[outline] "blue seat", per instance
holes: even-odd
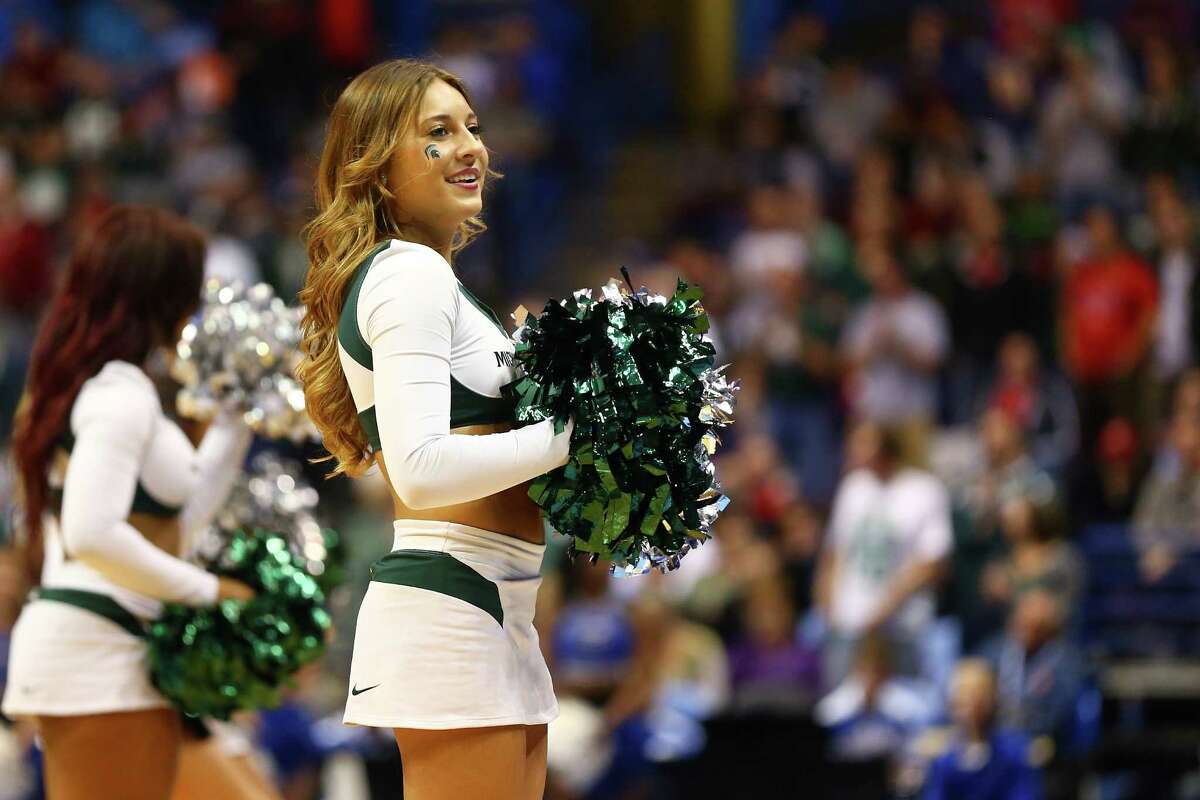
[[[1078,541],[1088,568],[1088,585],[1084,600],[1082,629],[1087,643],[1105,653],[1116,655],[1183,655],[1200,653],[1200,638],[1190,634],[1200,622],[1200,552],[1192,552],[1182,557],[1174,569],[1153,584],[1144,582],[1139,567],[1139,553],[1126,525],[1096,525],[1082,531]]]
[[[1078,695],[1066,735],[1065,747],[1073,755],[1082,755],[1091,751],[1099,740],[1102,724],[1102,694],[1094,677],[1089,676],[1084,682]]]

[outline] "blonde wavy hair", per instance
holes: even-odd
[[[470,96],[460,78],[430,63],[400,58],[375,65],[352,79],[333,106],[316,180],[316,217],[304,228],[309,266],[305,286],[298,296],[307,309],[301,324],[303,360],[299,370],[309,415],[323,436],[325,447],[338,464],[331,474],[361,475],[373,462],[338,355],[338,322],[354,274],[365,257],[379,243],[393,238],[406,239],[392,214],[390,201],[396,198],[384,181],[389,163],[404,136],[414,130],[421,104],[431,82],[441,79],[455,89],[470,103]],[[487,228],[477,216],[461,222],[450,247],[452,256]]]

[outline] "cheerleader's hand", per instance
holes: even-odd
[[[217,598],[218,602],[229,599],[245,602],[252,600],[255,596],[255,591],[248,585],[241,581],[225,576],[218,576],[218,591]]]

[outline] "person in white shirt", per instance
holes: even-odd
[[[555,419],[514,429],[513,399],[501,390],[516,377],[513,342],[498,317],[460,282],[452,267],[453,255],[482,230],[481,213],[489,160],[479,121],[461,79],[428,63],[399,59],[375,65],[352,80],[334,105],[317,180],[317,215],[307,230],[310,268],[301,299],[306,305],[303,377],[307,407],[340,471],[355,476],[378,464],[392,491],[394,549],[372,567],[372,580],[359,610],[344,722],[392,729],[404,763],[404,795],[419,800],[482,797],[510,800],[542,798],[546,776],[546,727],[559,711],[533,619],[545,542],[541,511],[528,496],[528,481],[567,462],[573,423],[556,432]]]
[[[949,349],[949,333],[944,313],[932,298],[912,287],[907,280],[902,267],[883,245],[865,243],[858,248],[861,265],[872,286],[872,297],[852,314],[843,334],[841,348],[851,370],[851,405],[855,416],[893,427],[900,437],[905,461],[924,464],[931,425],[937,413],[937,390],[936,377]]]
[[[850,434],[848,461],[851,468],[836,494],[818,570],[816,596],[829,630],[823,656],[825,685],[834,686],[847,674],[854,652],[863,638],[875,633],[887,638],[902,673],[918,674],[923,670],[919,653],[920,638],[935,618],[934,588],[943,574],[952,543],[949,503],[945,487],[930,473],[902,466],[896,433],[872,423],[860,423]]]
[[[12,445],[20,477],[23,542],[34,564],[44,552],[39,588],[22,610],[13,630],[3,713],[35,720],[43,743],[47,794],[57,800],[167,797],[175,780],[183,742],[180,715],[150,682],[143,626],[159,614],[164,601],[203,607],[225,599],[248,600],[254,593],[243,583],[208,572],[180,557],[191,535],[208,524],[231,488],[251,440],[249,428],[235,415],[223,415],[211,424],[198,448],[164,415],[155,386],[142,367],[158,349],[174,345],[184,324],[200,303],[204,242],[199,232],[171,213],[147,207],[117,207],[102,218],[78,247],[40,327]]]

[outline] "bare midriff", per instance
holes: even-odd
[[[392,491],[395,519],[413,519],[450,522],[508,535],[532,543],[541,544],[545,541],[540,508],[528,497],[529,482],[524,482],[492,495],[474,501],[436,508],[411,509]],[[511,430],[511,424],[500,424],[471,426],[453,429],[451,435],[483,435]],[[376,461],[391,486],[382,453],[376,453]]]
[[[173,556],[181,556],[182,532],[179,516],[166,517],[140,512],[131,512],[126,521],[155,546]],[[66,451],[59,449],[56,454],[56,468],[60,474],[65,474],[69,456]]]
[[[134,512],[128,518],[129,524],[136,529],[149,541],[160,549],[174,556],[181,556],[182,532],[179,516],[166,518],[146,513]]]

